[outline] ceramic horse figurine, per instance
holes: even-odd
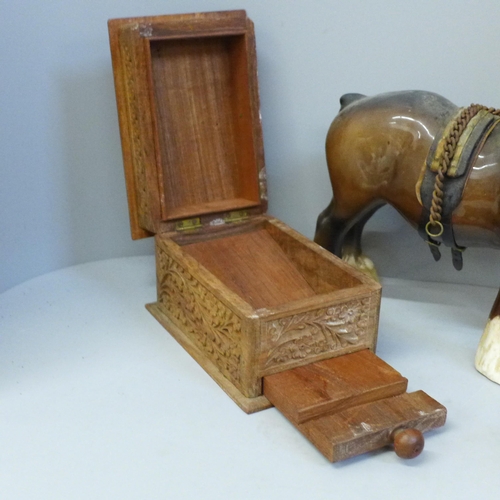
[[[440,257],[440,247],[451,246],[455,268],[461,269],[461,252],[468,246],[500,247],[500,125],[499,111],[479,106],[460,108],[437,94],[420,91],[403,91],[368,97],[358,94],[347,94],[341,98],[341,110],[331,125],[326,140],[327,162],[334,195],[332,202],[318,217],[315,241],[365,272],[376,274],[372,262],[361,253],[361,237],[364,226],[371,216],[384,204],[390,204],[421,233],[436,259]],[[500,291],[476,354],[476,369],[492,380],[500,384]]]

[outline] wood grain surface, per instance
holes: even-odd
[[[250,153],[243,162],[239,152],[244,149],[243,142],[251,139],[250,107],[248,102],[237,97],[248,86],[236,87],[236,82],[240,77],[235,71],[244,67],[236,58],[247,56],[244,51],[238,50],[238,45],[246,43],[242,36],[200,38],[181,40],[156,40],[151,42],[152,69],[160,151],[159,159],[163,173],[166,213],[167,219],[187,217],[209,212],[253,206],[259,203],[258,181],[255,160]],[[242,129],[242,118],[247,117],[245,122],[247,130]]]
[[[407,379],[403,377],[389,365],[367,349],[357,352],[311,364],[264,377],[264,393],[269,400],[294,423],[299,424],[316,417],[339,411],[357,405],[404,393],[407,387]]]
[[[296,267],[265,229],[254,231],[225,238],[206,241],[185,246],[184,250],[190,255],[195,258],[226,285],[251,304],[254,308],[271,307],[295,300],[313,296],[316,294]]]

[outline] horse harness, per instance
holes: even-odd
[[[420,197],[423,209],[418,229],[419,233],[428,244],[435,261],[441,259],[440,244],[451,247],[452,261],[455,269],[461,270],[463,266],[462,254],[465,248],[458,245],[455,239],[452,222],[452,214],[461,201],[465,185],[475,160],[490,133],[500,121],[500,110],[479,105],[473,104],[466,108],[462,108],[459,112],[446,126],[441,137],[435,139],[430,149],[426,160],[424,176],[420,188]]]

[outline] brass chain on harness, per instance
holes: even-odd
[[[432,238],[438,238],[443,234],[444,228],[441,219],[443,199],[444,193],[443,189],[445,176],[451,164],[461,136],[471,119],[480,111],[484,110],[496,116],[500,116],[500,109],[490,108],[482,105],[472,104],[468,107],[464,108],[454,123],[445,141],[443,152],[440,158],[432,196],[432,200],[430,210],[430,216],[425,228],[427,235]],[[431,232],[433,227],[436,232]]]

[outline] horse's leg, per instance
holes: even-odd
[[[350,226],[350,217],[346,216],[341,216],[341,212],[338,208],[338,204],[334,198],[327,208],[321,212],[318,216],[314,241],[338,257],[342,257],[342,250],[345,236]]]
[[[500,291],[499,291],[491,311],[489,319],[482,336],[476,353],[475,362],[475,366],[477,370],[491,380],[500,384]]]
[[[372,260],[362,253],[362,248],[361,241],[363,230],[367,222],[380,207],[384,205],[384,202],[378,202],[365,209],[363,212],[346,234],[344,240],[342,255],[343,260],[378,281],[378,275]]]
[[[328,207],[318,217],[314,241],[363,272],[377,279],[376,271],[370,259],[362,255],[361,248],[361,238],[364,226],[370,218],[384,203],[365,200],[364,204],[353,205],[334,198]]]

